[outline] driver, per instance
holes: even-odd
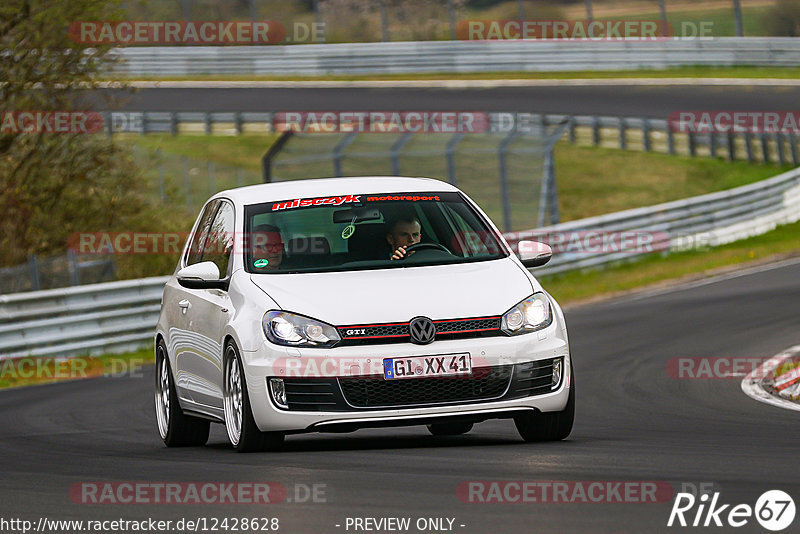
[[[397,260],[406,257],[406,249],[410,246],[421,242],[421,225],[418,219],[413,215],[404,215],[391,220],[387,227],[389,230],[386,237],[392,251],[390,260]]]
[[[278,269],[283,260],[284,252],[284,245],[279,227],[267,224],[262,224],[257,226],[253,230],[253,247],[252,254],[254,267],[260,270],[273,270]]]

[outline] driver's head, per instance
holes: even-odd
[[[284,245],[280,231],[278,227],[267,224],[257,225],[253,230],[252,243],[252,254],[254,266],[260,270],[271,270],[279,267],[283,259]],[[258,260],[266,260],[266,264]]]
[[[387,241],[394,251],[399,247],[404,246],[406,247],[421,242],[421,226],[417,218],[413,215],[407,216],[401,216],[391,220],[388,225],[388,232],[386,236]]]

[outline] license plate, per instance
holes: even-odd
[[[471,374],[471,358],[469,353],[454,354],[398,358],[388,358],[383,360],[384,368],[384,379],[389,380],[394,379],[465,375]]]

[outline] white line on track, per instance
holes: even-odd
[[[441,79],[417,80],[251,80],[175,80],[153,81],[132,80],[127,82],[130,86],[138,88],[194,88],[203,89],[236,88],[413,88],[433,88],[456,89],[510,87],[552,87],[575,86],[774,86],[800,87],[800,79],[768,78],[609,78],[607,79],[499,79],[477,80]],[[114,87],[126,82],[121,80],[101,84],[106,87]]]

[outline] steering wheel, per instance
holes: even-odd
[[[435,249],[443,251],[451,255],[453,254],[444,246],[438,243],[428,242],[424,243],[420,242],[406,247],[406,253],[405,257],[408,257],[409,253],[413,251],[421,250],[426,249]]]

